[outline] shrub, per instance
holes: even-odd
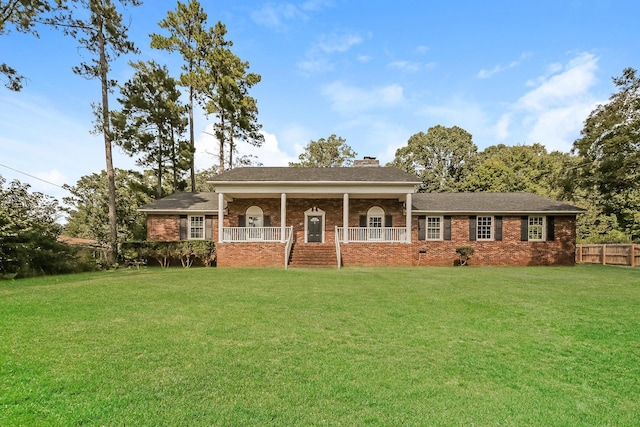
[[[462,266],[467,265],[469,260],[474,253],[474,248],[469,246],[463,246],[465,247],[460,247],[456,248],[456,252],[459,256],[459,265]]]

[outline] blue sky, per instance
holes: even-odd
[[[383,164],[392,160],[396,149],[405,145],[411,135],[436,125],[459,126],[470,132],[480,150],[500,142],[507,145],[541,143],[551,150],[569,151],[589,113],[616,90],[610,81],[627,67],[639,68],[640,39],[637,27],[640,3],[634,0],[447,1],[373,1],[321,0],[297,1],[201,1],[212,26],[220,19],[227,27],[234,53],[251,64],[251,70],[263,77],[251,94],[257,99],[266,142],[261,150],[241,146],[241,152],[255,154],[265,166],[279,166],[295,160],[307,142],[334,134],[343,137],[359,156],[377,156]],[[79,178],[105,168],[102,136],[92,135],[91,104],[100,101],[99,83],[74,75],[70,69],[84,60],[74,40],[43,28],[40,38],[14,33],[0,37],[0,58],[28,77],[25,89],[17,94],[0,87],[0,165],[0,175],[32,184],[32,189],[59,197],[65,191],[12,170],[16,169],[59,185],[76,183]],[[122,84],[133,75],[128,60],[153,60],[166,65],[178,76],[180,64],[179,56],[149,48],[149,33],[162,31],[156,24],[177,6],[175,0],[147,0],[143,6],[123,12],[126,20],[131,22],[130,37],[136,42],[142,54],[120,59],[110,75]],[[214,119],[196,115],[197,149],[196,166],[201,170],[217,163],[215,142],[205,133]],[[115,148],[114,166],[133,169],[134,161]]]

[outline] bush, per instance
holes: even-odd
[[[206,266],[210,266],[212,256],[215,252],[215,244],[211,241],[189,241],[167,242],[154,242],[143,241],[139,242],[126,242],[121,245],[121,252],[122,260],[124,265],[135,265],[137,266],[147,264],[149,259],[155,259],[161,267],[166,268],[170,266],[172,260],[174,261],[179,260],[181,264],[184,268],[189,268],[197,261]]]
[[[460,247],[456,248],[456,252],[459,256],[459,265],[461,266],[468,265],[468,262],[471,257],[474,253],[474,248],[469,246],[463,246],[465,247]]]

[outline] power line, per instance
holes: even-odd
[[[68,191],[66,187],[51,182],[33,175],[27,173],[8,166],[3,164],[0,164],[0,166],[4,167],[11,170],[30,177],[48,184]]]

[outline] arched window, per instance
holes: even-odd
[[[384,222],[385,214],[384,210],[381,207],[375,206],[369,209],[367,213],[367,227],[372,228],[380,228],[384,226]]]
[[[252,206],[247,209],[246,214],[246,227],[263,227],[264,219],[263,211],[260,207],[256,206]]]
[[[377,206],[374,206],[369,209],[367,213],[367,226],[369,229],[368,236],[368,240],[382,240],[383,236],[383,232],[382,228],[384,224],[385,213],[383,209]]]

